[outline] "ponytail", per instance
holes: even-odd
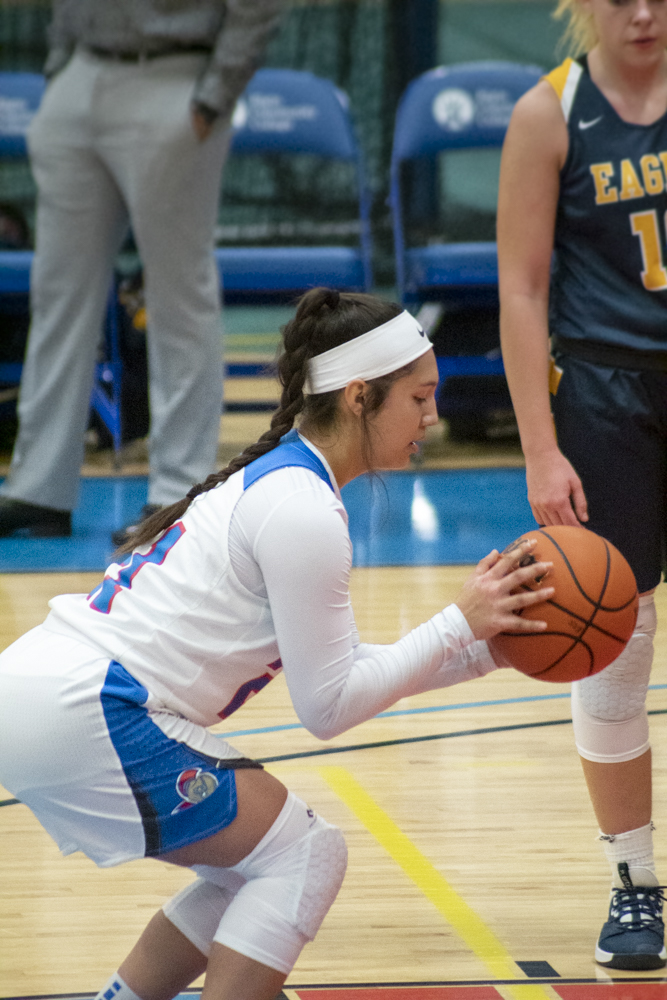
[[[277,361],[278,376],[282,389],[279,405],[272,418],[269,429],[254,443],[247,447],[223,469],[210,475],[201,483],[194,485],[183,499],[160,510],[142,522],[126,543],[117,549],[115,555],[120,556],[150,542],[184,515],[192,500],[222,483],[253,461],[277,447],[282,437],[293,428],[297,417],[301,414],[314,426],[325,428],[335,420],[339,391],[310,396],[303,394],[308,372],[308,363],[311,358],[359,336],[399,314],[400,307],[366,294],[340,293],[334,289],[316,288],[301,296],[294,316],[282,330],[283,346]]]

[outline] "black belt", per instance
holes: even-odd
[[[99,58],[117,62],[138,63],[147,60],[176,55],[203,54],[211,55],[212,48],[203,45],[181,46],[174,46],[157,50],[127,51],[106,49],[102,47],[88,45],[85,50]]]
[[[628,348],[553,335],[551,339],[553,353],[561,352],[592,364],[635,371],[654,371],[667,373],[667,350],[661,351]]]

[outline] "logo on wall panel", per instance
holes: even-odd
[[[461,131],[470,125],[475,117],[475,103],[473,98],[467,91],[457,88],[449,88],[439,92],[433,100],[432,109],[435,121],[441,126],[451,131]]]
[[[318,116],[318,107],[312,104],[286,104],[282,95],[274,93],[253,93],[240,99],[236,104],[231,123],[234,130],[248,129],[259,132],[292,132],[297,126],[299,121],[311,121]]]
[[[176,791],[183,801],[178,804],[172,811],[172,815],[176,814],[192,807],[211,795],[216,789],[219,783],[216,775],[198,768],[188,768],[179,775],[176,782]]]

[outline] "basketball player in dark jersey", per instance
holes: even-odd
[[[651,813],[651,760],[645,704],[656,626],[653,592],[660,581],[667,516],[667,0],[560,0],[557,13],[566,16],[577,59],[567,59],[518,102],[507,134],[501,174],[498,231],[503,356],[526,458],[528,493],[534,515],[541,525],[583,523],[613,542],[633,565],[641,597],[637,628],[624,653],[601,674],[573,685],[573,716],[576,742],[613,878],[610,912],[595,949],[596,961],[615,969],[652,969],[666,965],[661,891],[654,868]]]

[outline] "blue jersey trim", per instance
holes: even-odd
[[[230,824],[237,815],[236,783],[233,769],[217,768],[213,759],[166,735],[152,720],[146,707],[149,692],[118,661],[111,661],[100,694],[101,703],[109,735],[136,803],[143,825],[146,857],[154,857],[209,837]]]
[[[287,434],[276,448],[250,463],[244,469],[244,490],[272,471],[286,467],[303,467],[314,472],[335,492],[328,473],[323,463],[299,437],[297,431],[293,430]]]

